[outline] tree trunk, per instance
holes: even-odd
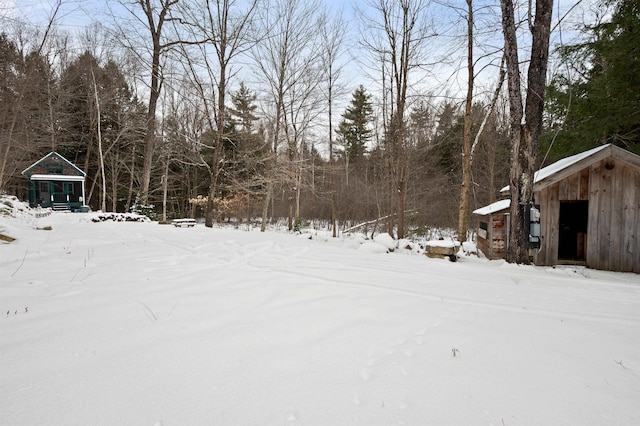
[[[544,99],[552,7],[552,0],[536,0],[535,21],[531,27],[533,39],[528,77],[526,108],[524,113],[521,93],[516,33],[512,0],[501,0],[503,31],[505,39],[505,58],[507,67],[512,146],[511,155],[510,186],[511,205],[510,212],[510,232],[506,260],[512,263],[529,264],[528,236],[525,227],[525,206],[533,202],[533,190],[536,154],[541,133]]]
[[[153,155],[155,150],[156,112],[162,84],[160,61],[161,51],[171,45],[178,44],[178,42],[173,42],[162,45],[161,40],[162,28],[172,6],[177,4],[178,0],[161,0],[160,7],[156,7],[151,4],[151,0],[137,0],[145,15],[148,24],[153,46],[152,51],[150,93],[146,120],[145,150],[141,182],[140,195],[140,203],[145,206],[149,204],[149,191],[152,167],[153,165]],[[153,12],[158,11],[157,22]]]
[[[468,42],[467,45],[467,63],[468,79],[464,121],[462,162],[463,176],[461,190],[459,209],[458,234],[458,241],[462,242],[466,242],[468,224],[467,223],[469,204],[469,194],[472,180],[471,133],[471,114],[473,95],[474,74],[473,55],[473,27],[474,23],[473,16],[473,7],[472,0],[466,0],[468,8],[467,27]]]
[[[517,45],[516,31],[513,5],[511,0],[501,0],[503,33],[505,41],[505,59],[506,63],[510,112],[510,134],[512,142],[511,150],[509,179],[511,204],[510,211],[510,230],[506,254],[506,260],[511,263],[529,263],[528,254],[525,248],[523,221],[520,194],[522,172],[520,156],[521,150],[521,125],[523,117],[523,112]]]
[[[273,190],[273,183],[270,181],[268,181],[266,187],[266,191],[262,209],[261,232],[265,232],[267,223],[269,205],[271,201],[271,197]]]
[[[205,216],[205,227],[213,227],[213,210],[215,206],[214,201],[217,190],[218,179],[221,169],[221,162],[223,158],[224,123],[225,111],[226,74],[226,64],[221,64],[218,87],[218,101],[216,121],[216,134],[213,161],[210,178],[209,199],[206,205]]]
[[[163,205],[162,210],[162,221],[165,222],[167,221],[167,203],[168,183],[169,161],[169,157],[165,157],[164,171],[162,179],[163,200],[162,205]]]
[[[149,103],[147,112],[146,123],[145,148],[139,202],[145,206],[149,204],[149,192],[151,173],[153,162],[153,156],[155,149],[155,144],[156,114],[157,104],[160,94],[160,65],[159,65],[160,51],[159,40],[154,37],[154,49],[152,63],[152,72]]]
[[[106,212],[106,194],[107,190],[106,185],[106,180],[104,162],[104,157],[102,147],[101,115],[100,104],[94,70],[91,67],[91,74],[93,83],[94,91],[94,97],[96,105],[97,122],[96,126],[97,132],[98,152],[99,158],[101,179],[102,185],[100,208],[103,212]]]
[[[329,134],[329,185],[331,209],[330,218],[333,238],[337,238],[337,215],[336,200],[337,184],[334,175],[333,143],[332,109],[333,100],[332,95],[333,86],[332,83],[333,75],[330,66],[329,75],[330,81],[328,88],[328,122],[329,126],[328,130]]]
[[[117,198],[119,175],[121,174],[113,172],[111,178],[111,191],[112,195],[111,199],[112,205],[112,211],[115,212],[117,211]],[[120,155],[119,151],[115,151],[115,158],[113,162],[114,166],[113,167],[114,171],[116,167],[119,167],[120,161],[119,162]]]
[[[125,212],[129,212],[131,207],[131,203],[133,198],[133,190],[135,174],[136,154],[136,145],[132,143],[131,162],[129,184],[127,194],[127,200],[125,206]]]

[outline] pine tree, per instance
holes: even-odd
[[[237,92],[232,93],[233,108],[230,108],[231,115],[235,118],[234,123],[239,124],[242,131],[248,134],[252,133],[253,129],[253,124],[258,118],[255,114],[255,110],[257,109],[257,105],[255,105],[256,96],[242,81]]]
[[[373,136],[373,131],[369,126],[373,117],[373,108],[371,100],[371,95],[367,93],[365,87],[361,85],[353,92],[351,103],[342,116],[342,120],[337,131],[340,141],[344,146],[350,162],[355,164],[362,158],[366,151],[366,146]]]
[[[229,146],[225,146],[225,154],[228,165],[224,176],[226,180],[225,184],[231,187],[233,191],[247,191],[261,185],[256,184],[265,159],[267,155],[265,141],[260,128],[256,123],[259,119],[255,112],[257,108],[255,101],[258,97],[241,81],[239,89],[231,94],[233,107],[228,108],[231,124],[227,132],[227,140]]]
[[[550,115],[551,131],[547,132],[541,148],[546,152],[552,140],[557,137],[546,163],[605,143],[613,143],[640,154],[640,37],[640,4],[635,0],[603,0],[602,7],[614,6],[610,21],[584,28],[589,40],[585,43],[563,47],[560,52],[565,65],[572,68],[570,72],[554,76],[552,83],[548,90],[547,110]]]

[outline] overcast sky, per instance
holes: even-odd
[[[465,2],[461,0],[443,0],[438,2],[432,1],[428,14],[433,20],[434,30],[438,35],[429,46],[429,61],[433,63],[420,75],[421,82],[413,87],[416,93],[429,94],[435,98],[451,97],[461,99],[464,93],[466,83],[465,56],[465,37],[466,25],[459,15],[464,12]],[[496,52],[502,45],[498,0],[475,0],[476,16],[476,58],[494,51],[490,59],[478,59],[476,85],[476,94],[489,94],[493,89],[498,72],[496,66],[499,62],[499,56]],[[320,0],[335,12],[342,10],[349,32],[348,41],[350,45],[349,52],[343,57],[346,64],[344,80],[350,94],[360,83],[375,94],[379,71],[375,69],[375,64],[361,62],[355,59],[364,57],[365,53],[359,49],[358,41],[361,37],[362,22],[355,11],[356,7],[365,8],[366,0]],[[56,21],[62,29],[72,34],[80,34],[92,23],[99,22],[113,27],[114,17],[122,16],[122,20],[132,18],[117,0],[61,0],[62,5],[56,16]],[[556,0],[554,7],[554,31],[551,43],[552,49],[562,43],[571,43],[577,34],[575,30],[580,23],[592,21],[595,0]],[[20,22],[43,28],[49,20],[57,0],[0,0],[0,19],[8,24]],[[521,56],[521,60],[528,59],[525,51]],[[550,73],[555,70],[553,62],[550,66]],[[562,26],[556,26],[562,16]],[[448,2],[449,6],[443,6],[442,2]],[[526,50],[526,39],[522,44]]]

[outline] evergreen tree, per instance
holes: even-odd
[[[344,146],[350,162],[355,163],[362,158],[366,151],[366,146],[373,136],[373,131],[369,126],[373,117],[373,108],[371,100],[372,95],[368,94],[364,86],[360,85],[354,92],[352,96],[351,105],[347,108],[342,116],[342,120],[337,131],[339,140]]]
[[[428,148],[431,142],[431,135],[433,124],[433,120],[432,113],[425,101],[421,99],[417,103],[411,112],[409,125],[407,131],[411,140],[412,145],[423,150]]]
[[[564,75],[556,75],[548,89],[547,109],[551,123],[551,131],[547,132],[541,148],[546,152],[556,132],[559,132],[547,162],[605,143],[613,143],[640,154],[640,4],[635,0],[603,0],[602,7],[614,6],[610,21],[589,27],[584,30],[589,36],[589,42],[565,47],[560,50],[561,56],[565,63],[574,69]]]
[[[225,176],[227,180],[226,185],[233,187],[233,191],[239,192],[248,191],[256,186],[252,179],[256,178],[256,174],[262,169],[263,161],[267,155],[267,148],[259,127],[255,124],[259,117],[255,113],[257,106],[255,102],[257,96],[241,81],[239,89],[231,94],[233,106],[228,109],[232,126],[229,130],[227,139],[234,145],[230,147],[225,147],[225,157],[228,164]]]
[[[257,97],[242,81],[237,92],[232,93],[232,98],[233,108],[230,108],[231,115],[235,118],[234,123],[238,124],[242,127],[242,131],[248,134],[252,133],[253,129],[253,125],[257,118],[254,111],[258,108],[254,103]]]
[[[438,123],[433,141],[433,146],[430,154],[441,169],[443,174],[457,173],[461,163],[460,156],[462,145],[463,117],[452,102],[447,101],[442,105],[442,110],[438,118]]]

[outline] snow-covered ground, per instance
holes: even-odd
[[[0,232],[17,238],[13,243],[0,243],[0,425],[405,425],[640,425],[640,276],[591,270],[577,267],[542,268],[462,256],[456,263],[401,250],[388,254],[357,237],[334,239],[314,234],[303,235],[203,227],[181,228],[154,223],[90,222],[91,214],[60,213],[37,219],[24,212],[12,217],[0,214]]]

